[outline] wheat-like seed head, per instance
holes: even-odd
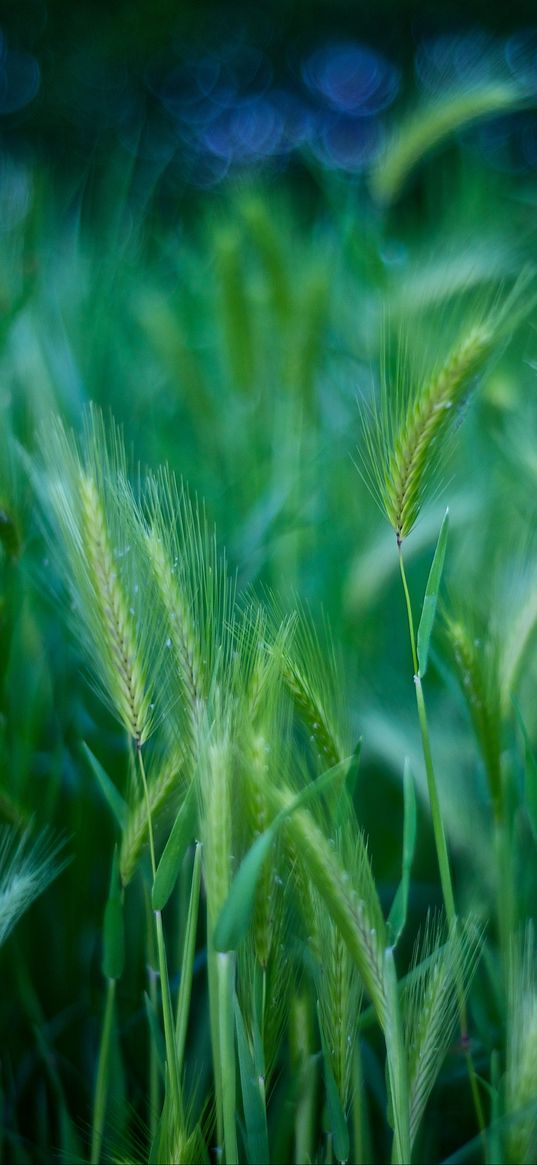
[[[394,383],[383,377],[380,401],[368,407],[362,425],[363,446],[359,449],[359,467],[366,484],[389,520],[399,544],[410,534],[420,513],[428,488],[442,462],[446,438],[453,427],[454,420],[476,381],[507,335],[534,306],[535,294],[527,294],[533,275],[529,269],[523,271],[509,294],[503,298],[499,292],[496,301],[462,332],[445,360],[438,363],[428,377],[414,380],[410,373],[403,344]]]
[[[428,920],[422,944],[416,945],[414,956],[414,967],[409,978],[409,984],[403,996],[404,1025],[408,1058],[408,1072],[410,1111],[410,1140],[414,1142],[431,1092],[443,1060],[455,1033],[461,1000],[469,989],[476,967],[481,944],[481,935],[471,920],[460,922],[443,943],[441,928]]]
[[[86,417],[83,437],[79,444],[58,421],[51,423],[42,438],[44,470],[34,470],[34,480],[41,496],[52,553],[69,588],[72,599],[73,622],[104,697],[138,748],[147,741],[160,715],[154,704],[156,691],[165,696],[160,681],[165,642],[154,605],[147,602],[149,568],[146,555],[140,551],[137,535],[139,524],[138,505],[127,476],[125,456],[120,435],[112,424],[107,430],[99,412],[92,408]]]
[[[319,1019],[323,1035],[323,1045],[329,1058],[334,1078],[340,1096],[343,1112],[347,1110],[350,1096],[351,1072],[359,1021],[362,990],[356,966],[339,930],[334,924],[327,909],[318,906],[317,911],[320,923],[320,958],[316,965],[316,979]]]
[[[174,655],[179,681],[184,693],[187,715],[188,746],[192,752],[195,746],[195,740],[201,705],[206,691],[206,684],[203,679],[203,671],[199,644],[186,598],[176,574],[167,554],[163,540],[155,530],[151,529],[147,535],[147,548],[161,600],[167,617],[167,625],[169,632],[169,643]]]
[[[358,829],[356,833],[354,860],[349,868],[343,865],[335,849],[308,810],[296,810],[285,824],[285,832],[295,856],[316,888],[349,950],[376,1011],[380,1024],[384,1026],[386,1014],[386,995],[384,979],[383,956],[386,943],[386,929],[365,844]],[[273,803],[280,808],[285,808],[293,797],[290,790],[272,790]]]
[[[120,582],[109,539],[104,509],[94,479],[88,474],[80,472],[80,487],[82,527],[81,531],[83,547],[87,558],[88,576],[91,582],[102,630],[102,641],[105,651],[102,662],[107,673],[110,694],[113,698],[119,715],[126,729],[140,748],[149,735],[151,716],[151,699],[145,684],[138,648],[134,622]]]
[[[298,719],[303,725],[317,753],[320,765],[325,769],[335,766],[350,752],[341,741],[346,732],[341,732],[341,685],[339,681],[339,663],[326,619],[321,618],[319,626],[308,608],[299,602],[292,618],[283,618],[274,595],[268,594],[267,599],[269,654],[276,664],[279,678],[290,697]]]
[[[444,367],[415,400],[398,434],[387,469],[386,494],[386,512],[400,544],[413,528],[421,507],[430,459],[434,454],[434,443],[439,440],[450,424],[453,413],[461,403],[474,377],[491,351],[492,335],[487,327],[475,327],[454,350]]]
[[[484,637],[479,636],[469,617],[458,618],[445,615],[446,632],[454,659],[459,681],[467,703],[476,736],[482,752],[492,805],[497,815],[501,809],[502,788],[501,781],[502,723],[498,652],[491,633]]]

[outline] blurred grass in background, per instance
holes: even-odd
[[[0,425],[0,814],[17,828],[51,826],[68,836],[72,864],[21,924],[2,952],[2,1073],[4,1160],[18,1162],[85,1158],[102,1009],[100,943],[114,837],[113,824],[80,745],[85,740],[122,789],[129,767],[124,736],[85,680],[86,665],[61,613],[65,598],[50,560],[23,455],[39,450],[39,429],[55,412],[78,431],[89,400],[117,419],[134,461],[154,467],[166,461],[204,502],[240,587],[272,588],[286,610],[302,598],[327,617],[343,661],[344,701],[355,740],[364,737],[364,759],[356,796],[383,905],[389,907],[400,871],[403,758],[408,755],[424,794],[395,541],[356,470],[359,414],[397,362],[402,335],[418,371],[448,348],[468,310],[491,299],[536,255],[537,157],[537,30],[528,27],[532,6],[377,4],[266,5],[260,12],[223,5],[119,5],[115,8],[53,3],[8,5],[0,43]],[[451,513],[446,603],[468,612],[477,637],[508,641],[519,611],[531,646],[537,565],[534,525],[536,472],[535,331],[530,317],[496,359],[458,428],[442,496],[433,496],[407,546],[411,589],[421,595],[447,498]],[[486,778],[444,628],[435,637],[429,701],[446,826],[461,901],[487,921],[495,914]],[[135,883],[127,915],[129,962],[122,984],[121,1054],[113,1048],[117,1142],[146,1102],[145,940],[139,921],[143,894]],[[419,1152],[441,1159],[475,1136],[473,1117],[452,1061]],[[405,959],[428,907],[442,904],[426,803],[422,795]],[[479,1071],[488,1077],[491,1054],[504,1051],[501,980],[490,966],[472,1006]],[[533,917],[537,879],[534,808],[515,812],[518,918]],[[377,1108],[383,1085],[378,1046],[363,1036],[373,1161],[385,1151]],[[531,752],[537,732],[535,658],[528,649],[519,674],[518,698]],[[203,1088],[208,1036],[198,992],[191,1055]],[[524,783],[524,752],[511,722],[504,741],[517,790]],[[286,1161],[290,1144],[283,1134],[273,1159]],[[499,942],[491,922],[491,962]]]

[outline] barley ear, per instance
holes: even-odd
[[[469,620],[446,615],[445,622],[447,637],[453,656],[457,674],[470,714],[475,734],[481,750],[494,814],[497,818],[502,813],[502,780],[501,769],[502,733],[501,688],[499,677],[499,655],[491,633],[483,638],[477,635]]]
[[[438,363],[426,380],[413,382],[402,359],[395,384],[383,380],[380,401],[369,409],[362,426],[363,447],[359,451],[359,465],[363,478],[386,515],[400,545],[413,529],[421,510],[428,489],[441,463],[446,440],[458,411],[492,356],[506,337],[531,310],[535,303],[535,293],[531,291],[533,271],[529,268],[523,270],[510,292],[504,296],[498,294],[496,302],[463,331],[444,362]]]
[[[409,984],[403,995],[403,1006],[405,1037],[409,1061],[410,1135],[412,1145],[417,1134],[425,1109],[443,1060],[456,1031],[461,999],[468,991],[478,960],[481,944],[481,934],[470,919],[457,924],[443,943],[441,927],[428,921],[422,943],[415,948],[413,969],[409,977]]]
[[[87,416],[80,445],[56,420],[43,432],[44,470],[35,472],[34,479],[40,493],[52,552],[71,593],[73,621],[105,698],[136,745],[141,748],[156,724],[152,690],[159,668],[153,613],[142,608],[144,588],[143,581],[147,566],[143,557],[138,557],[131,536],[136,524],[136,503],[127,478],[125,457],[120,435],[112,424],[107,430],[98,410],[92,409]]]

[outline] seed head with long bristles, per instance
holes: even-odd
[[[428,487],[441,461],[446,438],[453,426],[453,421],[489,360],[522,317],[528,314],[535,302],[535,293],[526,294],[534,274],[529,270],[524,270],[508,295],[502,298],[500,292],[490,308],[463,330],[444,361],[438,361],[429,376],[414,379],[401,357],[394,385],[383,379],[380,402],[372,407],[363,424],[363,446],[359,451],[359,462],[363,478],[386,515],[396,535],[398,546],[410,534],[420,513]]]

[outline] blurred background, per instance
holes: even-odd
[[[4,151],[18,156],[39,158],[55,175],[76,175],[103,162],[115,147],[136,157],[148,180],[161,179],[163,191],[172,199],[220,184],[228,174],[265,165],[273,175],[292,177],[317,163],[354,175],[363,169],[378,145],[395,102],[410,98],[416,83],[429,89],[476,66],[476,59],[496,46],[512,73],[531,70],[533,4],[517,0],[509,6],[478,1],[422,4],[415,0],[379,0],[377,4],[272,1],[257,5],[221,3],[176,4],[171,0],[132,4],[33,2],[3,4],[0,68],[0,111]],[[530,39],[529,54],[521,54],[521,37]],[[464,43],[450,49],[449,40],[462,36]]]
[[[88,1119],[101,1010],[100,933],[114,829],[79,746],[86,739],[120,787],[128,769],[124,736],[87,684],[76,638],[66,629],[61,592],[24,462],[38,452],[47,418],[56,411],[77,430],[90,399],[121,424],[134,465],[168,462],[204,502],[241,588],[270,586],[288,607],[298,594],[327,616],[342,660],[342,696],[354,738],[364,735],[364,768],[357,795],[384,901],[392,897],[400,866],[402,756],[409,754],[423,783],[395,541],[357,469],[363,413],[406,336],[413,370],[430,368],[462,326],[536,257],[537,169],[537,15],[534,3],[321,2],[264,4],[19,2],[3,4],[0,23],[0,809],[5,822],[51,824],[73,838],[71,869],[33,910],[3,957],[2,1027],[11,1029],[3,1083],[8,1161],[42,1161],[42,1145],[76,1146],[74,1126]],[[526,322],[499,354],[463,419],[441,493],[434,494],[407,546],[411,588],[421,595],[445,505],[452,509],[447,593],[454,606],[471,598],[476,623],[501,635],[537,578],[533,499],[537,482],[534,326]],[[444,780],[446,827],[459,864],[460,893],[486,914],[490,900],[490,824],[485,782],[468,716],[439,635],[429,678],[435,751]],[[440,897],[424,799],[411,906],[417,921]],[[132,918],[130,942],[141,947],[124,989],[125,1041],[133,1064],[142,1034],[143,946]],[[528,661],[521,682],[521,700],[530,734],[537,729],[534,662]],[[125,1088],[134,1106],[145,1087],[135,1068]],[[483,1002],[482,1026],[494,1041],[494,1004]],[[37,953],[44,944],[49,962],[44,984]],[[521,894],[535,894],[529,874]]]

